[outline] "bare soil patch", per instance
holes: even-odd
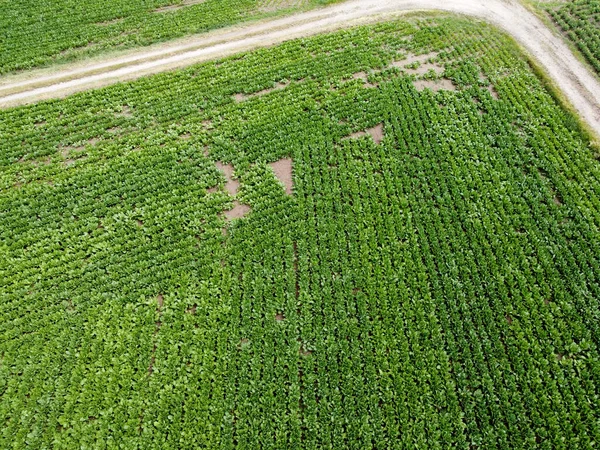
[[[249,213],[251,208],[247,205],[241,203],[236,200],[232,209],[228,210],[224,213],[226,220],[231,221],[231,220],[243,217]]]
[[[429,89],[435,92],[437,92],[441,90],[456,91],[456,86],[448,79],[443,78],[435,80],[417,80],[413,83],[415,87],[418,91],[422,91],[426,89]]]
[[[127,105],[123,105],[121,112],[118,115],[122,117],[131,117],[133,116],[132,109]]]
[[[370,83],[368,80],[368,75],[366,72],[362,71],[353,74],[352,79],[358,79],[363,80],[363,83],[365,87],[374,88],[378,87],[378,84]]]
[[[441,75],[445,69],[437,64],[433,63],[423,63],[414,69],[405,69],[408,73],[418,75],[424,75],[430,72],[434,72],[437,75]]]
[[[480,83],[488,85],[486,87],[486,88],[494,99],[498,100],[499,96],[493,85],[490,81],[485,75],[485,74],[481,73],[479,78],[480,82]]]
[[[384,138],[383,123],[381,123],[371,128],[353,133],[348,137],[353,139],[362,137],[367,135],[371,136],[371,137],[376,144],[380,144]]]
[[[493,98],[497,100],[499,99],[499,96],[493,85],[489,84],[491,85],[488,85],[487,89],[490,93]]]
[[[418,55],[409,53],[405,59],[392,63],[395,65],[398,64],[405,66],[413,64],[417,62],[421,63],[437,58],[440,52],[431,52],[426,54],[420,54]]]
[[[216,161],[215,164],[218,169],[224,174],[226,178],[226,182],[225,189],[230,195],[235,196],[239,189],[240,184],[238,180],[233,179],[234,167],[230,164],[225,164],[219,161]]]
[[[284,158],[269,164],[269,165],[273,170],[275,175],[284,186],[287,195],[292,195],[293,191],[292,160],[291,158]]]
[[[238,93],[234,94],[234,98],[237,103],[239,103],[252,98],[266,95],[274,91],[281,90],[289,86],[290,82],[279,82],[273,87],[264,89],[255,93],[249,94]]]
[[[438,55],[437,51],[426,54],[418,55],[409,54],[406,59],[392,62],[391,66],[400,68],[410,74],[419,75],[424,75],[431,71],[435,72],[437,75],[441,75],[445,70],[445,68],[439,64],[433,61]]]

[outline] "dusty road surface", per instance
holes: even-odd
[[[104,60],[61,67],[56,72],[38,71],[0,79],[0,107],[4,107],[30,103],[44,99],[63,97],[71,93],[135,78],[148,74],[186,66],[197,62],[214,59],[250,49],[272,45],[291,39],[315,34],[354,25],[388,19],[394,15],[412,11],[437,10],[463,14],[485,20],[505,30],[528,51],[531,56],[541,64],[591,129],[600,137],[600,82],[571,52],[567,45],[550,31],[537,17],[526,9],[516,0],[351,0],[344,3],[271,21],[251,24],[143,49],[139,49],[118,57],[108,57]]]

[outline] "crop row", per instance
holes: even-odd
[[[0,112],[0,432],[1,448],[442,448],[594,448],[600,440],[600,257],[600,164],[571,118],[538,81],[516,45],[490,26],[441,15],[356,28],[302,40],[63,99]],[[293,160],[293,194],[288,196],[269,165],[287,156]],[[427,55],[440,74],[416,75],[401,63],[411,55]],[[233,198],[215,163],[232,164],[241,189]],[[251,208],[245,217],[228,222],[224,217],[234,200]],[[455,90],[416,89],[417,76],[422,85],[444,80]],[[373,140],[368,131],[380,127],[382,135]]]

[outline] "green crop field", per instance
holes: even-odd
[[[67,61],[112,50],[146,45],[194,33],[200,33],[244,21],[331,3],[337,0],[84,0],[44,0],[40,1],[22,0],[0,0],[0,74]]]
[[[571,0],[552,6],[546,8],[554,21],[583,54],[588,62],[593,66],[597,73],[600,73],[600,0]]]
[[[421,16],[319,36],[57,100],[0,112],[0,449],[327,449],[594,449],[600,442],[600,160],[572,117],[551,95],[512,40],[486,24],[448,16]]]

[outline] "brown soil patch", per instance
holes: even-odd
[[[366,133],[370,135],[376,144],[380,144],[383,139],[384,136],[383,131],[383,123],[381,123],[373,127],[366,130]]]
[[[406,69],[408,73],[418,75],[424,75],[431,71],[435,72],[437,75],[441,75],[445,69],[437,64],[431,63],[424,63],[420,65],[415,69]]]
[[[358,79],[363,80],[363,83],[365,87],[375,88],[378,87],[378,84],[374,84],[369,82],[368,79],[368,75],[366,72],[362,71],[360,72],[355,73],[352,75],[352,79]]]
[[[369,134],[376,144],[380,144],[382,141],[384,136],[383,127],[383,122],[374,127],[364,130],[365,131],[360,131],[353,133],[348,137],[353,138],[360,138]]]
[[[79,152],[84,150],[86,146],[61,146],[63,147],[59,147],[59,151],[60,155],[64,158],[68,158],[68,157],[72,151]]]
[[[158,294],[157,297],[157,301],[159,309],[162,308],[164,302],[164,298],[162,294]]]
[[[133,116],[133,114],[131,108],[127,105],[123,105],[122,110],[119,114],[120,116],[125,117],[129,117]]]
[[[290,82],[281,83],[283,82],[278,82],[275,86],[271,88],[267,88],[257,92],[250,94],[237,93],[233,95],[235,100],[238,103],[242,102],[251,98],[262,96],[270,93],[274,91],[281,90],[289,86]]]
[[[416,62],[425,62],[431,59],[437,58],[437,57],[439,53],[434,51],[426,54],[422,54],[418,55],[412,54],[409,53],[405,59],[401,61],[404,65],[408,65],[412,64]]]
[[[418,80],[413,83],[415,87],[418,91],[422,91],[425,89],[429,89],[435,92],[437,92],[441,90],[456,91],[456,86],[452,82],[452,81],[444,78],[436,80]]]
[[[481,84],[486,84],[486,88],[491,95],[494,99],[498,100],[499,98],[498,94],[493,85],[488,78],[484,73],[480,73],[479,78],[480,85]]]
[[[234,207],[224,213],[226,220],[230,221],[233,219],[244,217],[251,209],[248,205],[241,203],[237,201],[234,201]]]
[[[73,148],[69,147],[62,147],[59,151],[60,155],[65,159],[68,159],[70,152]]]
[[[499,99],[499,96],[493,85],[489,84],[487,88],[493,98],[497,100]]]
[[[193,315],[195,315],[197,309],[197,305],[193,305],[193,306],[187,309],[186,312],[187,313]]]
[[[505,317],[508,323],[508,324],[512,324],[513,322],[513,320],[511,316],[510,315],[506,315]]]
[[[419,55],[409,54],[405,59],[397,61],[397,59],[391,63],[391,66],[400,68],[412,74],[423,75],[429,71],[432,70],[438,74],[443,73],[445,69],[440,65],[430,61],[438,56],[438,52],[431,52],[431,53]]]
[[[185,7],[200,4],[205,2],[207,0],[184,0],[184,1],[178,4],[169,5],[161,7],[158,8],[153,10],[152,12],[157,13],[162,13],[176,11]]]
[[[238,180],[233,179],[234,167],[230,164],[225,164],[219,161],[216,161],[215,164],[218,169],[223,172],[226,178],[226,182],[225,189],[230,195],[235,196],[239,189],[240,184]]]
[[[51,165],[52,161],[50,157],[46,157],[42,159],[40,159],[26,160],[22,158],[17,162],[21,163],[25,163],[29,162],[33,166],[37,167],[45,165]]]
[[[279,313],[275,315],[275,320],[278,321],[283,321],[285,318],[283,314],[281,313]]]
[[[292,163],[292,159],[288,158],[284,158],[269,164],[269,166],[274,170],[275,175],[284,186],[287,195],[292,195],[293,191]]]

